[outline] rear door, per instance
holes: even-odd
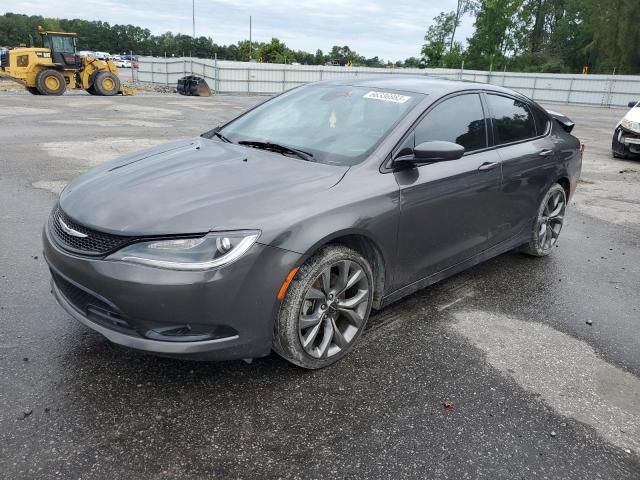
[[[531,222],[535,217],[541,191],[545,188],[556,161],[556,148],[548,135],[550,124],[548,116],[535,105],[518,98],[502,94],[486,93],[485,96],[493,127],[494,144],[502,162],[502,201],[499,208],[503,220],[491,226],[490,235],[498,242],[514,237],[530,226]]]
[[[399,285],[407,285],[445,269],[478,253],[490,246],[489,231],[491,224],[500,220],[495,214],[500,198],[501,170],[497,153],[488,149],[488,123],[485,118],[484,107],[479,93],[465,93],[444,99],[432,107],[409,134],[396,152],[396,157],[410,150],[416,145],[426,141],[439,140],[457,143],[465,147],[466,153],[461,159],[428,164],[395,172],[395,176],[400,188],[401,213],[398,242],[398,265],[396,277]]]

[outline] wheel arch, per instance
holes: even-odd
[[[385,286],[387,282],[387,263],[382,250],[377,242],[366,232],[355,229],[350,229],[332,233],[310,247],[300,260],[300,264],[304,263],[309,258],[319,250],[329,245],[343,245],[356,251],[368,260],[371,266],[374,276],[374,296],[372,306],[376,309],[381,309]]]
[[[557,179],[555,183],[557,183],[561,185],[565,191],[567,201],[567,203],[569,199],[572,192],[571,191],[571,184],[568,175],[564,175]]]

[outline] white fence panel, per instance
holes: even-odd
[[[458,69],[379,68],[266,64],[252,62],[220,61],[214,59],[141,57],[139,61],[138,80],[143,83],[175,85],[180,77],[193,74],[204,77],[214,93],[275,94],[313,81],[400,74],[426,75],[498,85],[515,90],[540,102],[554,102],[610,106],[626,106],[629,101],[640,100],[640,76],[549,74],[481,71]]]

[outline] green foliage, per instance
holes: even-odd
[[[517,71],[554,72],[581,72],[584,66],[589,66],[589,73],[640,73],[640,29],[640,7],[637,0],[478,0],[475,6],[475,32],[469,40],[468,49],[464,54],[466,67],[481,69],[507,69]]]
[[[421,51],[428,67],[437,67],[442,66],[443,57],[447,48],[450,44],[451,39],[456,26],[456,12],[445,13],[441,11],[438,16],[434,18],[434,23],[428,29],[424,38],[425,42]]]

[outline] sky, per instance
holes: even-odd
[[[452,11],[456,5],[456,0],[440,0],[436,3],[420,0],[195,0],[196,16],[196,35],[211,37],[217,44],[230,44],[248,38],[250,14],[253,22],[253,40],[262,42],[277,37],[293,49],[314,52],[319,48],[326,52],[334,45],[346,45],[366,57],[378,56],[386,60],[394,61],[420,55],[424,35],[433,18],[441,11]],[[12,12],[51,17],[107,21],[112,24],[132,24],[147,28],[155,35],[169,31],[192,35],[192,0],[0,0],[0,13]],[[464,42],[473,32],[473,20],[466,16],[455,39]]]

